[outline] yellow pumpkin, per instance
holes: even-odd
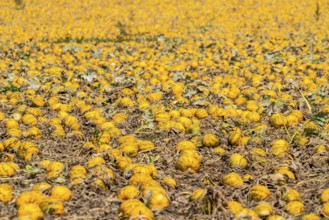
[[[124,186],[126,187],[121,188],[118,193],[118,198],[122,200],[127,200],[135,198],[140,194],[140,192],[138,188],[134,186]]]
[[[215,147],[215,149],[214,147],[212,151],[217,154],[221,156],[225,155],[225,149],[221,147]]]
[[[278,128],[287,124],[287,120],[285,116],[284,116],[280,113],[277,113],[273,114],[270,118],[270,122],[272,126]]]
[[[119,149],[120,149],[122,153],[126,154],[128,156],[132,157],[136,157],[138,152],[138,144],[136,143],[132,143],[133,142],[129,143],[125,143],[120,145]]]
[[[43,107],[45,103],[44,99],[39,94],[38,96],[34,96],[31,100],[33,104],[39,107]]]
[[[252,111],[253,112],[249,112],[247,115],[247,119],[251,121],[252,122],[259,122],[261,118],[260,114],[258,112]]]
[[[207,190],[205,189],[200,188],[196,190],[191,194],[190,199],[191,201],[195,201],[202,200],[205,196],[207,194]]]
[[[267,187],[262,185],[256,185],[251,187],[250,192],[251,199],[256,200],[254,201],[259,201],[266,200],[271,197],[271,193]]]
[[[243,208],[243,209],[236,213],[234,216],[236,219],[246,218],[247,217],[249,219],[261,220],[258,217],[257,213],[253,210],[251,209]]]
[[[14,176],[16,171],[17,165],[16,165],[13,163],[4,162],[0,162],[0,177],[10,177]]]
[[[220,140],[219,139],[216,135],[212,134],[208,134],[204,135],[204,136],[202,140],[203,146],[208,147],[216,147],[220,144]]]
[[[84,166],[78,165],[76,165],[72,167],[70,173],[71,176],[80,177],[84,178],[86,176],[87,172],[87,171]]]
[[[285,210],[291,215],[298,215],[302,212],[304,211],[304,204],[302,202],[298,201],[292,201],[287,204],[286,203]]]
[[[238,202],[234,201],[228,201],[226,204],[225,209],[226,209],[233,213],[234,214],[236,214],[242,210],[243,210],[243,206]]]
[[[144,194],[147,198],[147,206],[152,210],[161,210],[169,206],[169,200],[163,189],[158,187],[153,187],[153,188],[145,190],[146,195]]]
[[[239,141],[238,146],[242,147],[246,146],[248,142],[250,139],[250,137],[248,136],[243,136],[245,137],[241,137]]]
[[[57,198],[55,198],[49,197],[42,201],[39,206],[44,213],[48,213],[52,215],[56,215],[63,216],[65,212],[64,211],[64,205],[62,201]]]
[[[145,206],[138,206],[130,211],[128,217],[129,215],[129,219],[133,220],[137,220],[141,219],[146,220],[153,220],[154,218],[154,216],[151,210]]]
[[[0,201],[4,202],[5,203],[9,203],[13,198],[13,187],[11,185],[3,183],[4,184],[0,184]]]
[[[65,186],[61,186],[60,185],[53,187],[53,189],[51,191],[51,197],[57,199],[61,200],[66,201],[70,200],[72,196],[72,192]]]
[[[120,98],[118,101],[118,106],[123,108],[126,107],[134,107],[135,103],[134,102],[131,98],[127,97],[123,97],[125,98]]]
[[[199,171],[200,167],[201,160],[201,156],[196,151],[192,150],[184,150],[180,156],[177,163],[176,168],[184,172],[188,171],[192,173],[195,173]]]
[[[34,139],[37,140],[42,138],[42,133],[40,129],[36,127],[32,127],[28,129],[24,134],[24,136],[30,139]]]
[[[191,119],[186,117],[179,117],[177,121],[182,124],[183,124],[186,129],[190,128],[191,127],[193,123]]]
[[[16,200],[16,204],[17,206],[21,206],[32,203],[38,205],[47,197],[42,193],[38,191],[32,191],[30,192],[22,192]]]
[[[273,212],[274,211],[273,208],[270,204],[265,203],[261,203],[257,205],[254,209],[254,210],[258,215],[258,216],[262,217],[271,215]]]
[[[294,116],[297,117],[298,120],[301,121],[302,121],[304,117],[303,113],[299,110],[294,110],[289,114]]]
[[[47,166],[52,162],[49,160],[43,160],[39,162],[39,166],[45,169],[47,168]]]
[[[267,153],[266,155],[265,149],[264,151],[262,148],[254,148],[249,152],[253,155],[262,156],[262,157],[266,157]]]
[[[115,124],[119,124],[125,121],[128,117],[129,116],[123,113],[118,113],[116,114],[112,117],[112,119]]]
[[[241,154],[235,153],[230,156],[229,163],[230,166],[235,167],[245,168],[247,167],[247,163],[248,163],[246,158],[244,158]]]
[[[223,181],[224,185],[236,187],[241,187],[243,185],[243,181],[240,175],[236,173],[233,172],[228,174],[223,177]]]
[[[275,174],[281,174],[285,175],[289,178],[291,179],[295,179],[295,177],[294,173],[289,170],[289,167],[283,166],[285,167],[280,167],[279,169],[275,171]]]
[[[91,168],[97,166],[105,165],[105,160],[101,157],[96,157],[92,158],[88,161],[87,166],[89,168]]]
[[[136,186],[138,185],[142,185],[148,182],[151,182],[153,180],[151,176],[146,174],[134,174],[134,175],[130,177],[129,182],[129,184]]]
[[[17,137],[17,138],[21,137],[23,133],[21,129],[19,128],[9,128],[11,129],[7,129],[6,133],[10,136],[13,137]]]
[[[326,203],[329,202],[329,188],[328,188],[324,190],[323,190],[320,196],[320,199],[322,203]]]
[[[117,166],[118,166],[120,170],[124,170],[125,168],[126,167],[132,163],[132,161],[129,157],[125,156],[120,156],[122,157],[117,158]]]
[[[297,116],[293,114],[289,114],[286,118],[287,122],[287,125],[290,126],[297,126],[299,122],[298,118]]]
[[[154,116],[154,120],[157,122],[165,122],[170,121],[170,116],[171,118],[170,114],[166,113],[159,113]]]
[[[154,216],[151,210],[146,207],[142,202],[136,199],[128,199],[130,200],[126,200],[121,204],[119,209],[123,216],[123,217],[135,220],[141,219],[142,218],[146,220],[153,220],[154,218]]]
[[[118,138],[118,142],[121,146],[121,144],[130,143],[135,143],[137,141],[135,137],[132,135],[125,135],[127,136],[122,136]]]
[[[267,217],[267,220],[284,220],[286,219],[282,216],[278,215],[271,215]]]
[[[90,174],[93,175],[95,175],[100,178],[100,179],[105,181],[107,182],[112,181],[115,177],[113,171],[111,169],[104,166],[96,166],[96,168],[95,166]]]
[[[280,157],[286,153],[290,148],[290,146],[288,142],[282,139],[277,139],[272,142],[272,151],[271,149],[272,154],[276,155],[276,156]]]
[[[138,144],[138,150],[141,151],[146,151],[153,150],[155,147],[153,142],[149,141],[140,141]]]
[[[295,137],[294,141],[298,147],[302,148],[302,147],[306,146],[309,141],[307,137],[299,135]]]
[[[55,161],[50,163],[49,164],[46,169],[47,173],[47,177],[50,178],[58,177],[60,175],[64,168],[64,164],[60,162]]]
[[[10,149],[17,150],[21,144],[21,141],[16,138],[11,138],[7,139],[2,142],[5,149],[8,150],[12,150]]]
[[[203,119],[208,117],[208,113],[207,110],[203,109],[197,109],[195,113],[195,116],[200,119]]]
[[[150,93],[147,98],[149,101],[154,102],[159,102],[162,98],[163,96],[161,92],[153,92],[155,93]]]
[[[22,117],[22,122],[26,125],[30,125],[34,126],[38,124],[38,120],[37,119],[34,115],[30,114],[24,114]]]
[[[196,148],[195,144],[190,141],[184,140],[185,141],[181,141],[177,144],[176,149],[177,150],[184,150],[188,149],[195,150]]]
[[[172,110],[169,112],[169,116],[170,115],[172,120],[177,119],[181,118],[180,117],[180,112],[176,110]]]
[[[242,131],[238,128],[235,129],[229,133],[229,137],[228,140],[229,144],[234,146],[238,146],[241,138],[242,138]]]
[[[313,213],[309,213],[311,214],[304,215],[302,218],[302,220],[321,220],[321,217],[320,216]]]
[[[8,119],[5,121],[5,125],[6,129],[14,128],[18,128],[19,126],[18,122],[14,119],[10,119],[12,118]]]
[[[176,180],[170,177],[165,177],[162,182],[163,185],[166,185],[172,188],[176,188],[177,184]]]
[[[38,153],[39,151],[35,144],[31,142],[22,142],[22,143],[19,147],[17,152],[20,157],[24,158],[25,161],[31,161],[33,155],[39,154]]]
[[[6,120],[6,114],[2,112],[0,112],[0,122],[4,120],[5,118]]]
[[[314,154],[323,153],[328,151],[327,148],[329,149],[326,145],[318,145],[314,150]]]
[[[322,209],[322,213],[327,217],[329,217],[329,202],[325,202],[327,203],[324,203]]]
[[[49,183],[45,182],[41,182],[36,184],[32,187],[32,191],[44,192],[45,191],[51,188],[51,185]]]
[[[184,87],[185,87],[183,83],[179,83],[175,84],[175,85],[171,87],[171,93],[174,95],[182,95],[183,91],[184,91]]]
[[[297,201],[301,201],[301,199],[300,195],[298,191],[294,189],[287,189],[287,190],[282,199],[287,202]]]
[[[19,219],[26,219],[35,220],[39,220],[43,219],[44,215],[38,204],[30,203],[29,204],[25,204],[19,207],[18,209],[18,213],[17,215]]]

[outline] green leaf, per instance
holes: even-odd
[[[55,182],[60,183],[65,183],[65,181],[66,181],[64,177],[58,177],[55,181]]]
[[[329,113],[327,112],[321,112],[319,113],[318,113],[312,116],[311,121],[312,121],[318,125],[322,127],[326,122],[329,118]]]
[[[26,168],[27,172],[31,174],[32,173],[34,173],[34,168],[30,165],[26,165]]]

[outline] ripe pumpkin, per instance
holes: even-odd
[[[216,147],[220,144],[220,140],[219,139],[216,135],[212,134],[208,134],[204,135],[204,136],[202,140],[203,144],[203,146],[208,147]]]
[[[176,168],[184,172],[188,171],[192,173],[194,173],[198,172],[200,168],[201,156],[196,151],[192,150],[184,150],[180,156],[177,163]]]
[[[137,197],[140,193],[139,189],[135,186],[126,186],[122,188],[121,188],[118,193],[118,198],[122,200],[127,200],[132,199]]]
[[[54,198],[64,201],[66,201],[70,200],[72,196],[72,192],[65,186],[62,186],[58,185],[60,186],[55,186],[51,191],[51,197]]]
[[[3,183],[4,184],[0,184],[0,201],[4,202],[5,203],[9,203],[13,198],[13,187],[11,185]]]
[[[64,205],[62,201],[57,198],[55,198],[49,197],[42,201],[39,206],[43,212],[48,213],[52,215],[56,215],[63,216],[64,214]]]
[[[254,201],[258,201],[267,200],[271,195],[271,193],[267,187],[262,185],[256,185],[251,187],[250,192],[251,199],[256,200]]]
[[[17,214],[19,219],[24,219],[39,220],[43,219],[44,215],[38,204],[30,203],[22,205],[18,209],[18,214]]]
[[[241,154],[235,153],[230,156],[229,163],[230,166],[235,167],[246,168],[247,166],[247,159],[242,156]]]
[[[285,210],[291,215],[298,215],[302,212],[304,211],[304,204],[300,201],[292,201],[287,204],[286,203]]]
[[[235,129],[229,133],[229,137],[228,140],[229,144],[234,146],[238,146],[241,138],[242,138],[242,131],[238,128]]]
[[[265,203],[261,203],[257,205],[254,209],[254,211],[259,215],[257,216],[263,217],[271,215],[273,212],[273,207],[269,204]]]
[[[300,195],[298,191],[294,189],[287,189],[287,190],[282,199],[287,202],[297,201],[301,201],[301,199]]]
[[[224,185],[236,187],[239,187],[243,185],[243,181],[240,175],[236,173],[232,172],[233,173],[230,173],[224,176],[223,181]]]

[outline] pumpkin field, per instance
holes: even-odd
[[[0,219],[36,220],[61,219],[197,220],[233,219],[240,220],[316,220],[329,219],[329,2],[323,0],[81,0],[0,0]]]

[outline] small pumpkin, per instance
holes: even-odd
[[[195,201],[202,200],[205,196],[207,192],[207,190],[205,189],[200,188],[196,190],[191,194],[190,199],[191,201]]]
[[[193,150],[184,150],[180,156],[177,163],[176,168],[184,172],[188,171],[192,173],[194,173],[198,172],[200,168],[201,158],[201,157],[198,152],[197,152]]]
[[[243,181],[240,175],[236,173],[232,172],[233,173],[230,173],[224,176],[223,181],[224,185],[236,187],[241,187],[243,185]]]
[[[44,213],[48,213],[52,215],[56,215],[63,216],[65,212],[64,211],[64,205],[62,201],[57,198],[55,198],[49,197],[42,201],[39,206]]]
[[[271,193],[267,187],[262,185],[256,185],[251,187],[250,192],[251,199],[256,200],[254,201],[258,201],[267,200],[271,195]]]
[[[304,204],[300,201],[292,201],[287,204],[286,203],[285,210],[291,215],[298,215],[302,212],[304,211]]]
[[[118,198],[122,200],[127,200],[132,199],[137,197],[140,193],[139,189],[135,186],[126,186],[122,188],[121,188],[118,193]]]
[[[238,146],[241,138],[242,138],[242,131],[238,128],[235,129],[229,133],[229,137],[228,140],[229,144],[234,146]]]
[[[38,204],[30,203],[22,205],[18,209],[18,214],[17,214],[19,219],[24,219],[39,220],[43,219],[44,215]]]
[[[326,203],[329,202],[329,188],[328,188],[324,190],[323,190],[320,196],[320,199],[322,203]]]
[[[245,168],[247,167],[247,163],[248,163],[246,158],[245,158],[240,154],[236,153],[231,155],[229,161],[229,165],[232,167],[236,167]]]
[[[9,203],[13,198],[13,187],[11,185],[7,184],[3,183],[5,184],[0,184],[0,201],[4,202],[5,203]]]
[[[254,209],[254,211],[259,215],[257,216],[263,217],[271,215],[273,212],[274,211],[272,206],[270,204],[266,203],[261,203],[257,205]]]
[[[70,200],[72,196],[72,191],[71,193],[70,189],[65,186],[58,185],[58,186],[53,187],[53,189],[51,191],[51,197],[54,198],[64,201],[66,201]]]
[[[208,147],[216,147],[220,144],[220,140],[219,139],[216,135],[212,134],[208,134],[204,135],[202,142],[203,144],[203,146]]]

